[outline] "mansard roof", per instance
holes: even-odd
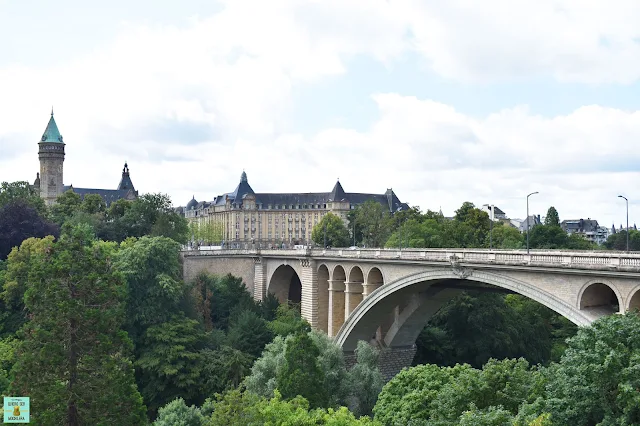
[[[395,194],[392,189],[388,189],[384,194],[346,193],[338,180],[331,192],[311,193],[255,193],[248,183],[247,174],[243,171],[238,187],[232,192],[216,196],[212,204],[217,205],[225,205],[228,198],[233,203],[241,204],[245,196],[249,194],[254,195],[256,199],[256,204],[261,205],[263,209],[272,206],[285,206],[288,210],[289,206],[327,204],[325,203],[343,201],[348,202],[352,205],[362,204],[369,200],[377,201],[388,209],[388,211],[393,212],[409,208],[408,204],[401,202]],[[195,209],[200,208],[199,204]]]
[[[53,110],[52,110],[50,119],[44,132],[41,138],[41,142],[63,143],[63,138],[59,131],[53,115]]]

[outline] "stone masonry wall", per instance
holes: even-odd
[[[255,264],[254,259],[250,257],[246,258],[237,257],[233,258],[226,257],[200,256],[188,256],[183,258],[183,277],[185,281],[189,281],[195,278],[202,270],[212,274],[221,275],[231,274],[238,277],[241,277],[251,295],[254,296],[255,268]]]
[[[381,350],[378,364],[385,383],[389,381],[404,368],[412,365],[413,359],[417,350],[417,346],[413,345],[409,347],[385,348]],[[356,356],[354,352],[345,352],[344,354],[345,364],[348,370],[356,364]]]

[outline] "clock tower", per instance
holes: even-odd
[[[53,110],[52,110],[50,119],[44,133],[40,139],[38,152],[40,164],[39,185],[40,195],[48,206],[56,202],[57,197],[63,193],[63,164],[65,155],[63,138],[59,131],[53,116]]]

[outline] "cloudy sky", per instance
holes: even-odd
[[[134,184],[142,192],[167,192],[177,205],[183,205],[194,195],[200,201],[234,189],[244,168],[256,192],[329,192],[338,177],[347,192],[383,192],[392,187],[401,200],[450,215],[464,201],[496,204],[511,217],[525,217],[525,194],[540,191],[530,199],[532,212],[543,214],[553,204],[563,219],[594,217],[607,226],[625,221],[624,201],[615,197],[621,193],[630,197],[630,222],[639,221],[640,129],[640,3],[636,0],[482,0],[299,0],[192,0],[170,1],[0,0],[0,181],[33,180],[38,169],[37,143],[48,121],[51,107],[66,144],[65,183],[80,187],[116,188],[123,163],[128,160]]]

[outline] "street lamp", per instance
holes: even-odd
[[[527,204],[526,211],[526,240],[527,254],[529,254],[529,203],[529,197],[532,195],[540,193],[537,191],[531,193],[527,195],[526,200],[526,206]]]
[[[619,195],[617,196],[620,198],[621,198],[625,199],[626,203],[626,251],[629,252],[629,230],[628,211],[628,200],[625,196]]]

